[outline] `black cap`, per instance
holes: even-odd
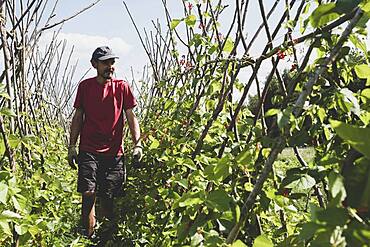
[[[102,46],[97,48],[96,48],[92,55],[91,61],[92,60],[97,60],[101,61],[113,58],[120,58],[114,54],[113,53],[111,49],[107,46]]]

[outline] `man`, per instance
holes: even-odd
[[[110,220],[114,217],[113,212],[113,198],[119,195],[122,190],[125,174],[122,143],[124,119],[123,113],[124,111],[134,144],[133,153],[134,159],[140,160],[142,156],[142,148],[140,142],[140,134],[139,123],[132,109],[136,106],[136,101],[127,82],[113,78],[115,59],[118,58],[109,47],[103,46],[96,49],[92,54],[91,63],[97,72],[97,76],[82,81],[79,85],[74,105],[75,110],[70,129],[70,140],[68,150],[68,163],[75,168],[74,161],[78,162],[78,192],[82,193],[82,224],[84,228],[84,234],[88,237],[92,236],[95,224],[95,207],[96,197],[98,197],[100,209],[102,216]],[[76,144],[80,135],[79,152],[77,156]]]

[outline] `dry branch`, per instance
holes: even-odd
[[[91,8],[101,1],[102,0],[96,0],[96,1],[92,3],[86,7],[77,12],[69,17],[68,17],[57,22],[46,26],[40,29],[39,32],[40,33],[46,30],[51,29],[59,25],[63,24],[63,23],[72,19]]]

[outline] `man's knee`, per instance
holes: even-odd
[[[85,197],[94,197],[96,193],[95,191],[86,191],[81,194]]]

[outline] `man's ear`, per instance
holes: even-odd
[[[92,59],[91,61],[90,59],[91,65],[94,66],[92,67],[96,69],[97,67],[97,61]]]

